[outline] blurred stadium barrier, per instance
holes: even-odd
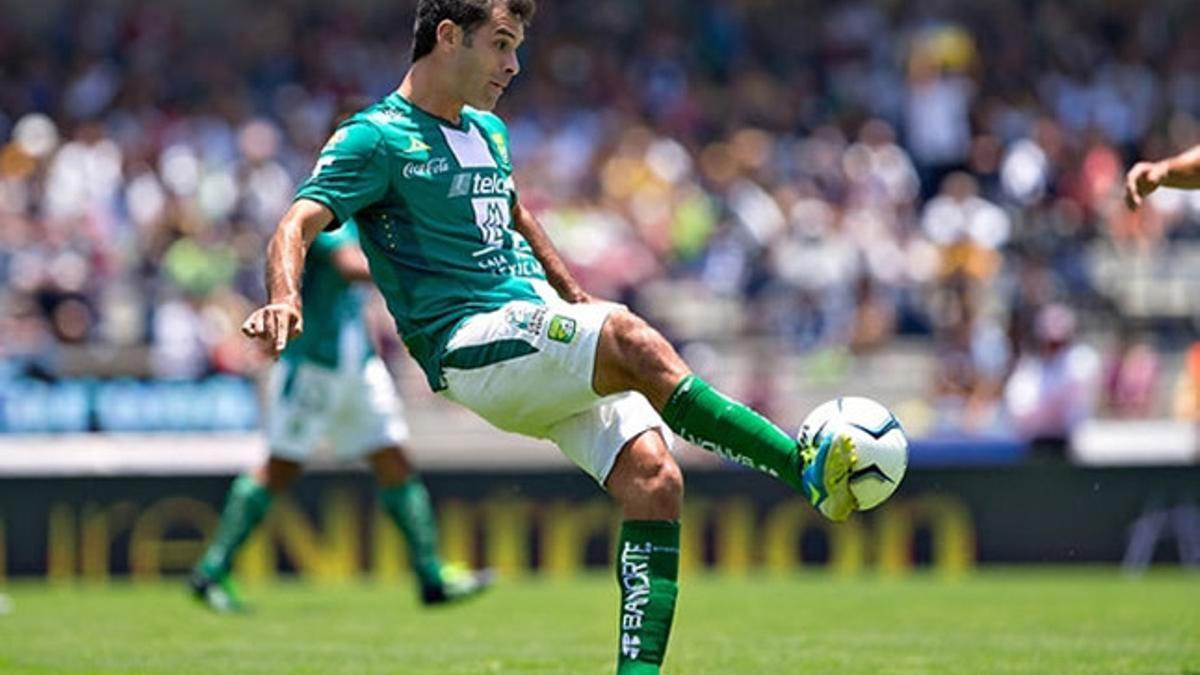
[[[1024,465],[992,469],[931,469],[910,473],[900,494],[882,507],[834,528],[779,483],[743,470],[689,472],[684,534],[686,566],[738,573],[759,570],[789,573],[807,565],[844,574],[871,571],[899,574],[919,566],[950,574],[967,572],[978,563],[1115,563],[1126,557],[1132,525],[1153,512],[1197,502],[1200,468],[1084,469],[1065,465],[1040,467]],[[228,475],[0,479],[0,573],[64,580],[126,574],[145,579],[187,570],[214,524],[228,484]],[[618,514],[589,478],[576,471],[544,470],[495,473],[429,472],[425,476],[436,501],[446,557],[495,567],[508,575],[568,575],[590,567],[607,568]],[[319,581],[365,575],[401,576],[403,548],[393,525],[376,511],[372,482],[362,474],[318,473],[278,501],[261,536],[244,551],[241,573],[249,580],[291,571]],[[1136,555],[1145,562],[1179,562],[1183,553],[1171,544],[1178,531],[1141,532]]]

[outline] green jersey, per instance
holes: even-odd
[[[307,254],[301,287],[304,332],[290,342],[281,357],[290,361],[307,360],[333,369],[342,365],[360,367],[374,351],[367,336],[363,316],[364,299],[362,290],[344,278],[333,263],[333,255],[340,247],[358,245],[357,228],[352,220],[335,230],[321,233],[314,240]]]
[[[339,221],[352,218],[359,223],[363,249],[370,263],[372,275],[412,356],[420,363],[433,389],[443,389],[440,361],[446,343],[459,322],[474,314],[491,311],[515,299],[543,303],[531,281],[545,279],[545,273],[524,237],[512,228],[512,210],[516,202],[506,125],[493,114],[465,107],[457,125],[423,111],[395,92],[342,123],[325,146],[309,179],[299,187],[296,196],[325,204]]]

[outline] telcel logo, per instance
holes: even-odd
[[[448,197],[456,197],[469,195],[474,196],[499,196],[506,197],[510,194],[513,184],[511,177],[506,177],[496,173],[489,174],[473,173],[462,173],[455,176],[451,182]]]

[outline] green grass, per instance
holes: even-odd
[[[1110,568],[983,572],[954,582],[921,575],[899,580],[873,578],[835,579],[817,573],[785,578],[738,579],[690,574],[684,580],[665,674],[681,675],[746,673],[1001,674],[1144,673],[1148,675],[1200,675],[1200,574],[1165,571],[1130,580]],[[0,617],[0,673],[334,673],[473,674],[490,673],[600,674],[613,672],[616,632],[616,585],[607,575],[559,583],[531,581],[505,584],[470,605],[433,611],[419,609],[409,588],[383,585],[311,586],[289,582],[245,589],[258,610],[249,617],[214,616],[190,602],[178,584],[49,587],[33,583],[10,583],[6,589],[15,610]]]

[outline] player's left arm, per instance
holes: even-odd
[[[1132,167],[1126,175],[1125,202],[1130,209],[1137,209],[1146,197],[1160,187],[1167,187],[1187,189],[1200,189],[1200,146],[1196,146],[1177,155],[1155,162],[1139,162]]]
[[[546,271],[547,279],[563,299],[572,303],[586,303],[596,300],[583,290],[572,275],[540,223],[530,211],[518,201],[514,205],[512,212],[514,227],[528,242],[534,254]]]
[[[357,245],[347,244],[335,248],[330,255],[330,260],[340,276],[347,281],[354,282],[372,282],[372,278],[366,257]]]

